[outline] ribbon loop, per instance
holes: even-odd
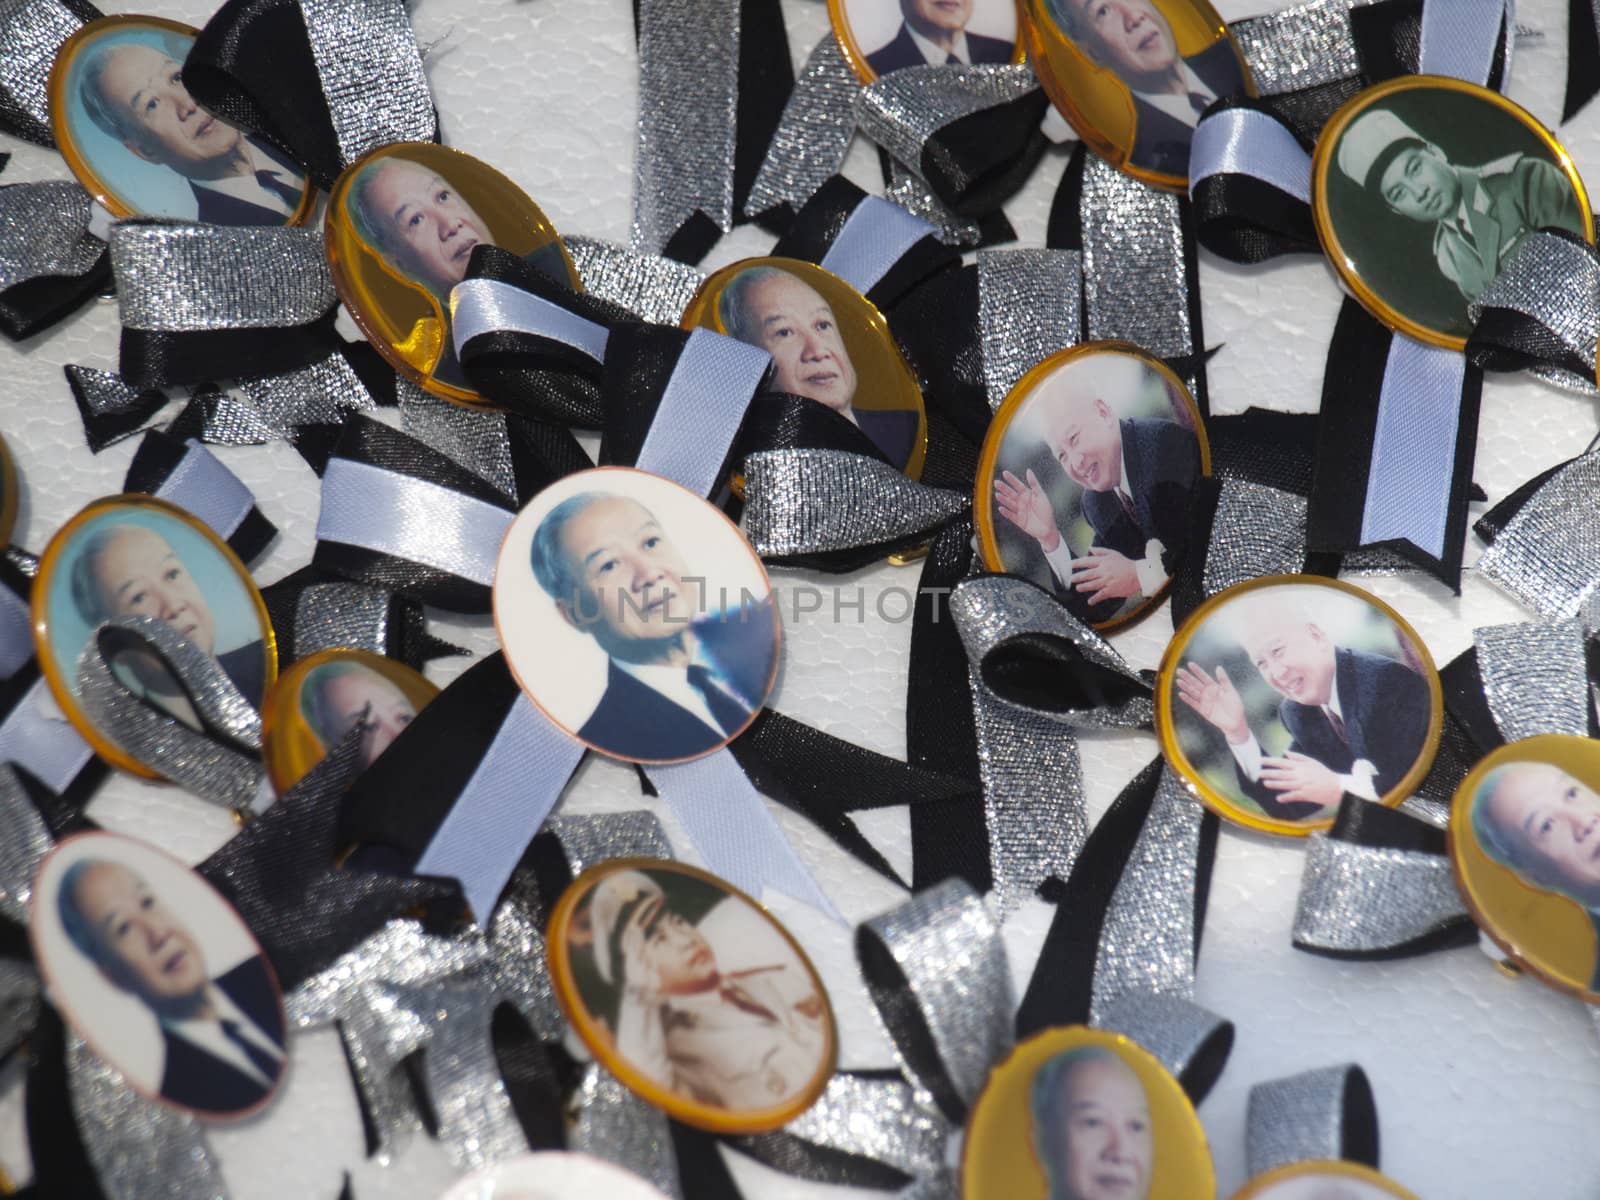
[[[864,295],[872,290],[913,246],[934,233],[931,225],[898,205],[880,197],[866,196],[852,209],[819,263],[821,267],[840,277]]]
[[[1366,1074],[1358,1064],[1347,1064],[1313,1070],[1254,1086],[1249,1093],[1246,1134],[1248,1171],[1252,1177],[1291,1163],[1313,1160],[1349,1160],[1377,1168],[1379,1139],[1375,1101]]]
[[[438,130],[433,101],[404,0],[298,0],[342,162],[346,166],[369,151],[392,142],[434,141]]]
[[[1478,569],[1522,603],[1546,618],[1563,619],[1577,615],[1600,588],[1600,526],[1592,519],[1600,501],[1600,450],[1591,450],[1556,469],[1536,485],[1496,534],[1478,561]]]
[[[1529,233],[1505,261],[1493,281],[1468,306],[1474,330],[1466,351],[1474,364],[1489,369],[1528,369],[1554,382],[1592,395],[1595,391],[1596,344],[1600,334],[1600,258],[1592,248],[1563,232],[1542,230]]]
[[[977,264],[984,378],[990,409],[995,411],[1026,371],[1052,354],[1081,341],[1082,280],[1081,254],[1072,250],[1030,249],[1005,251],[978,251]]]
[[[1589,735],[1589,689],[1585,658],[1585,632],[1580,620],[1565,620],[1550,624],[1517,624],[1478,628],[1473,634],[1478,666],[1489,708],[1502,735],[1507,742],[1541,734]]]
[[[0,332],[15,340],[29,337],[68,315],[104,287],[111,274],[104,241],[90,233],[92,199],[80,185],[61,180],[0,185]]]
[[[1234,1024],[1181,996],[1128,990],[1103,1006],[1096,1022],[1098,1027],[1129,1036],[1163,1063],[1196,1105],[1207,1095],[1225,1067],[1234,1039]]]
[[[56,0],[10,0],[0,6],[0,127],[13,135],[46,147],[55,146],[47,87],[52,65],[62,45],[88,20],[98,16],[98,11],[81,0],[74,5]]]
[[[757,174],[744,210],[751,218],[785,206],[798,211],[842,165],[855,131],[854,101],[860,85],[840,50],[837,38],[830,32],[817,42],[800,72]]]

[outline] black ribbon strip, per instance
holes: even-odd
[[[1227,172],[1205,176],[1193,182],[1192,191],[1196,235],[1201,245],[1222,257],[1235,262],[1258,263],[1277,256],[1294,253],[1321,254],[1310,204],[1262,179],[1249,174]],[[1230,109],[1251,109],[1279,122],[1310,155],[1315,137],[1306,137],[1293,128],[1268,101],[1241,97],[1225,101],[1211,108],[1211,114]]]
[[[374,598],[382,596],[385,607],[384,626],[385,642],[381,652],[420,672],[427,662],[443,657],[467,654],[466,650],[431,635],[427,630],[425,609],[422,602],[376,588],[371,588]],[[303,636],[298,629],[301,599],[308,590],[332,584],[341,587],[366,587],[326,575],[308,566],[263,589],[262,594],[276,639],[280,669],[308,653],[302,646]]]
[[[796,1178],[818,1183],[889,1191],[899,1189],[912,1180],[912,1176],[884,1162],[807,1141],[781,1129],[770,1133],[755,1136],[723,1139],[723,1144],[773,1169]],[[840,1071],[839,1075],[871,1082],[904,1082],[904,1076],[897,1070],[872,1070],[868,1071]]]
[[[28,1041],[26,1081],[24,1091],[24,1112],[33,1176],[31,1189],[37,1197],[70,1197],[74,1200],[106,1200],[79,1129],[70,1096],[66,1067],[66,1030],[54,1007],[47,1004],[41,1007],[40,1017]]]
[[[338,308],[337,303],[312,322],[290,326],[169,332],[122,328],[118,371],[127,382],[139,388],[202,384],[221,379],[241,379],[277,375],[321,362],[345,343],[334,327]]]
[[[1531,368],[1552,368],[1586,381],[1594,379],[1594,369],[1571,345],[1571,332],[1566,336],[1519,309],[1475,303],[1474,310],[1478,315],[1465,352],[1474,365],[1485,370],[1516,371]],[[1539,232],[1566,240],[1593,257],[1595,251],[1569,230],[1549,226]]]
[[[1568,0],[1568,45],[1567,76],[1561,122],[1568,123],[1600,90],[1600,33],[1596,27],[1596,13],[1591,0]]]
[[[192,451],[185,441],[158,430],[151,430],[146,433],[129,466],[123,485],[124,492],[158,495],[172,474]],[[244,563],[249,564],[262,554],[277,534],[277,527],[253,504],[233,531],[224,539]],[[208,514],[196,513],[204,521]]]
[[[64,372],[83,421],[88,445],[95,453],[140,431],[171,401],[166,394],[155,388],[140,389],[129,385],[113,373],[75,365],[65,365]]]

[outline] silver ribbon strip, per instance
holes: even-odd
[[[54,840],[16,775],[9,767],[0,764],[0,914],[19,924],[27,924],[33,881],[40,863],[53,846]]]
[[[20,596],[4,584],[0,584],[0,681],[8,680],[34,656],[31,609],[25,596]]]
[[[343,162],[346,166],[368,151],[389,143],[433,141],[436,125],[433,100],[404,0],[300,0],[299,5]]]
[[[401,423],[404,431],[490,484],[512,501],[516,501],[516,482],[503,413],[473,409],[438,399],[406,380],[398,380]]]
[[[46,681],[41,676],[22,696],[0,724],[0,763],[13,763],[24,768],[56,793],[64,792],[94,756],[94,752],[56,705]]]
[[[0,117],[29,140],[45,146],[55,146],[49,106],[48,83],[52,65],[62,44],[83,25],[83,20],[55,0],[3,0],[0,4]]]
[[[786,203],[797,212],[842,165],[855,132],[854,100],[860,86],[831,31],[816,43],[799,75],[746,202],[745,215],[752,217]]]
[[[983,901],[962,879],[952,878],[919,893],[900,906],[858,926],[857,939],[873,938],[888,952],[904,977],[911,997],[925,1021],[941,1066],[960,1101],[970,1106],[995,1064],[1014,1044],[1013,1018],[1015,1003],[1010,974],[997,923]],[[919,1078],[917,1071],[900,1056],[909,1078]],[[880,1011],[885,1003],[875,995]]]
[[[1156,795],[1138,840],[1126,864],[1106,914],[1093,982],[1090,1025],[1103,1026],[1109,1018],[1117,1001],[1130,993],[1150,993],[1192,1000],[1194,983],[1196,857],[1203,811],[1171,769],[1163,765]]]
[[[1176,196],[1159,192],[1126,175],[1094,155],[1085,165],[1082,199],[1083,272],[1089,339],[1126,339],[1161,357],[1187,356],[1193,351],[1182,228]]]
[[[420,563],[486,586],[492,585],[501,540],[515,513],[442,486],[353,460],[335,457],[330,459],[323,475],[317,539],[352,545]]]
[[[240,811],[251,808],[263,774],[260,762],[203,733],[196,732],[138,698],[123,685],[101,654],[99,640],[109,628],[127,631],[146,643],[180,681],[203,722],[238,744],[259,752],[261,744],[261,719],[251,701],[242,696],[216,660],[155,617],[125,617],[103,622],[87,642],[76,666],[81,704],[98,729],[133,757],[206,800]]]
[[[927,487],[910,480],[888,464],[841,450],[790,449],[756,452],[745,457],[746,506],[741,523],[747,538],[761,557],[776,557],[823,552],[891,542],[919,535],[962,513],[970,504],[970,497],[950,490]]]
[[[679,1180],[676,1156],[665,1113],[635,1095],[595,1063],[586,1067],[570,1106],[576,1116],[567,1132],[567,1148],[605,1159],[642,1177],[674,1200],[685,1200]]]
[[[1220,481],[1218,501],[1202,576],[1202,587],[1207,597],[1236,584],[1268,574],[1295,574],[1303,570],[1306,550],[1307,498],[1241,479],[1225,478]]]
[[[1391,340],[1378,407],[1360,534],[1362,544],[1404,538],[1436,558],[1443,557],[1447,536],[1462,388],[1467,361],[1460,352],[1416,342],[1398,333]]]
[[[896,1194],[896,1200],[958,1200],[960,1193],[960,1183],[954,1171],[947,1167],[934,1174],[917,1179]]]
[[[185,454],[157,489],[155,495],[176,505],[200,519],[225,541],[230,537],[254,507],[254,496],[246,485],[195,439],[189,439]]]
[[[639,12],[639,117],[635,159],[634,210],[631,243],[635,250],[658,254],[678,228],[698,210],[725,232],[733,226],[733,169],[736,133],[740,31],[740,0],[641,0]]]
[[[626,247],[608,241],[577,236],[567,236],[563,240],[588,294],[621,306],[645,322],[676,325],[706,277],[703,273],[685,264],[656,255],[638,254]]]
[[[937,130],[961,118],[1011,102],[1039,88],[1039,83],[1028,65],[921,65],[893,71],[859,90],[855,98],[856,123],[862,132],[908,168],[919,170],[924,144]]]
[[[1268,97],[1354,77],[1361,73],[1360,59],[1349,25],[1348,12],[1370,0],[1311,0],[1313,2],[1231,23],[1229,29],[1249,65],[1258,93]]]
[[[270,328],[306,324],[324,315],[337,301],[321,233],[315,229],[211,225],[130,219],[113,225],[110,238],[112,266],[123,327],[158,332],[183,332],[243,328]]]
[[[936,238],[948,246],[977,246],[982,239],[982,230],[977,222],[961,217],[942,202],[920,176],[896,160],[889,159],[889,181],[883,192],[883,197],[931,225]]]
[[[889,200],[868,195],[855,205],[818,265],[843,279],[861,293],[867,294],[911,248],[934,231],[929,223]]]
[[[237,381],[236,386],[249,410],[239,412],[238,438],[224,435],[226,418],[221,408],[203,432],[204,441],[255,443],[292,437],[300,425],[309,424],[339,424],[349,411],[368,411],[376,408],[378,403],[342,354],[334,353],[314,363],[279,374]],[[402,388],[412,385],[398,381]],[[265,438],[255,431],[265,431]]]
[[[160,1180],[160,1195],[171,1200],[223,1200],[229,1192],[204,1137],[203,1126],[194,1117],[136,1094],[120,1073],[95,1056],[76,1034],[67,1032],[67,1073],[69,1090],[80,1133],[100,1186],[110,1200],[148,1200],[152,1180]]]
[[[553,817],[544,828],[558,839],[570,869],[574,876],[601,862],[614,858],[633,857],[675,858],[672,848],[658,819],[649,810],[635,810],[631,812]]]
[[[296,601],[294,644],[299,657],[330,648],[354,648],[377,654],[387,654],[390,593],[354,582],[311,585],[302,591]]]
[[[985,382],[991,409],[997,409],[1025,372],[1051,354],[1081,341],[1082,265],[1078,251],[1041,249],[978,252],[979,316]]]
[[[1254,1086],[1249,1093],[1246,1132],[1248,1172],[1252,1177],[1286,1164],[1315,1160],[1340,1160],[1344,1153],[1344,1121],[1347,1090],[1361,1068],[1348,1064],[1313,1070]]]
[[[919,1102],[914,1088],[899,1080],[872,1080],[836,1073],[811,1108],[783,1128],[785,1132],[810,1143],[882,1162],[916,1176],[934,1174],[943,1167],[951,1129],[945,1119]]]
[[[1510,742],[1539,734],[1588,735],[1589,691],[1584,652],[1585,639],[1583,625],[1575,619],[1549,624],[1530,623],[1477,628],[1473,635],[1479,669],[1489,707],[1501,734]]]
[[[1520,311],[1539,322],[1559,339],[1564,349],[1587,366],[1583,375],[1551,367],[1536,368],[1533,372],[1558,384],[1591,395],[1596,393],[1595,375],[1597,338],[1600,334],[1600,261],[1593,250],[1552,234],[1536,231],[1525,236],[1487,288],[1468,305],[1470,318],[1475,325],[1487,307]]]
[[[1467,913],[1446,857],[1419,852],[1363,846],[1313,833],[1308,840],[1304,873],[1293,928],[1294,943],[1326,950],[1357,952],[1389,948],[1410,942]]]
[[[7,1057],[30,1036],[39,1018],[42,995],[42,984],[37,974],[28,963],[8,958],[0,958],[0,1058]]]
[[[48,181],[0,186],[0,290],[43,276],[78,276],[89,270],[105,250],[105,243],[88,232],[92,200],[86,191],[74,182]]]
[[[1181,1077],[1196,1058],[1226,1030],[1231,1039],[1231,1022],[1179,995],[1129,991],[1121,994],[1106,1004],[1095,1023],[1098,1027],[1130,1037],[1160,1061],[1176,1077]]]
[[[1600,504],[1600,450],[1592,450],[1559,469],[1510,520],[1479,558],[1478,569],[1513,596],[1544,617],[1563,620],[1577,614],[1600,585],[1600,524],[1593,518]]]

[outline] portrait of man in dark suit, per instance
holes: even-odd
[[[1245,80],[1231,41],[1225,37],[1186,59],[1181,55],[1170,23],[1154,0],[1046,0],[1061,32],[1091,61],[1115,74],[1128,89],[1135,109],[1134,139],[1127,162],[1132,167],[1187,178],[1191,138],[1201,113],[1216,100],[1245,92]]]
[[[1472,795],[1470,813],[1472,830],[1481,849],[1490,859],[1513,872],[1526,886],[1567,897],[1584,908],[1600,939],[1600,793],[1554,764],[1532,761],[1506,763],[1487,772]],[[1587,986],[1592,991],[1600,991],[1600,964],[1598,960]]]
[[[605,752],[637,761],[670,761],[698,755],[718,747],[748,724],[764,700],[776,666],[777,618],[770,597],[727,597],[727,606],[713,609],[707,601],[723,602],[717,581],[691,572],[681,551],[653,512],[627,495],[590,490],[560,501],[541,521],[532,539],[531,564],[534,576],[569,626],[594,638],[609,658],[606,686],[598,705],[577,731],[579,737]]]
[[[860,428],[894,466],[904,469],[911,456],[919,426],[918,412],[910,410],[871,410],[854,407],[859,379],[833,307],[816,289],[795,274],[773,265],[755,265],[741,271],[726,285],[718,299],[718,314],[729,336],[769,351],[774,361],[773,389],[812,399],[834,410]]]
[[[1035,540],[1053,576],[1057,593],[1084,619],[1106,620],[1130,600],[1159,595],[1186,548],[1189,498],[1202,466],[1196,433],[1173,420],[1154,417],[1119,418],[1104,390],[1064,372],[1047,381],[1036,402],[1044,407],[1045,442],[1051,456],[1081,493],[1077,500],[1094,536],[1089,546],[1073,546],[1061,528],[1065,523],[1033,468],[1020,476],[1006,468],[993,481],[995,511],[1003,520]]]
[[[1268,592],[1240,596],[1223,610],[1226,630],[1278,699],[1276,715],[1291,739],[1284,754],[1267,754],[1257,732],[1270,717],[1253,713],[1223,664],[1209,670],[1191,658],[1175,673],[1174,687],[1183,706],[1225,737],[1240,790],[1269,817],[1289,821],[1330,818],[1344,793],[1376,801],[1400,785],[1424,751],[1432,718],[1432,694],[1424,677],[1406,663],[1374,652],[1337,645],[1319,614],[1298,601]]]
[[[1155,1157],[1154,1128],[1148,1097],[1136,1073],[1108,1047],[1084,1046],[1063,1052],[1046,1061],[1034,1075],[1030,1089],[1031,1143],[1048,1180],[1047,1200],[1147,1200]]]
[[[164,1044],[159,1093],[165,1101],[200,1113],[219,1116],[238,1115],[264,1101],[278,1085],[286,1064],[284,1013],[267,963],[257,955],[212,979],[198,938],[137,871],[110,858],[85,857],[73,863],[62,875],[55,901],[62,927],[70,943],[95,966],[108,983],[142,1002],[157,1019]]]
[[[902,23],[892,40],[866,55],[868,65],[879,76],[907,67],[926,65],[1008,64],[1014,57],[1014,42],[967,31],[977,0],[900,0]],[[986,0],[995,4],[1001,0]]]
[[[274,149],[198,106],[184,86],[179,72],[188,50],[187,39],[166,34],[163,47],[111,35],[90,49],[79,74],[77,100],[82,112],[100,130],[140,160],[170,169],[188,183],[196,203],[198,221],[230,225],[283,225],[299,210],[307,185],[304,175]],[[107,186],[117,190],[113,172]]]

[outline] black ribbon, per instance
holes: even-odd
[[[0,290],[0,333],[16,342],[31,338],[69,316],[91,300],[108,291],[112,283],[109,248],[81,275],[43,275],[27,279]]]
[[[129,384],[139,388],[202,384],[221,379],[243,379],[277,375],[319,363],[346,344],[334,328],[338,307],[336,303],[317,319],[300,325],[256,328],[235,328],[175,332],[122,328],[118,371]]]
[[[157,495],[172,473],[192,450],[184,440],[158,430],[151,430],[146,433],[129,466],[123,485],[124,492]],[[277,528],[253,503],[248,512],[233,531],[225,537],[227,543],[245,564],[249,564],[262,554],[277,534]],[[205,520],[207,514],[194,514]]]

